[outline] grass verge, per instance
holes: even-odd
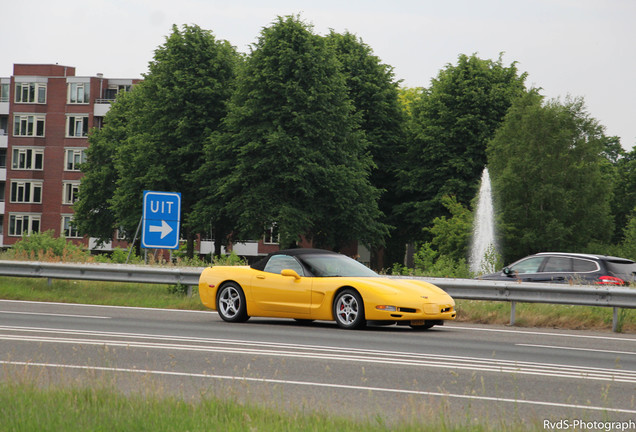
[[[429,413],[427,417],[396,425],[385,425],[381,419],[359,420],[331,416],[321,413],[280,411],[241,403],[231,400],[223,400],[206,397],[189,400],[177,397],[144,393],[124,394],[105,384],[86,386],[77,385],[72,387],[59,385],[39,386],[33,382],[14,379],[0,383],[0,417],[3,430],[15,432],[46,432],[125,431],[129,432],[142,431],[160,432],[165,431],[228,431],[331,431],[354,432],[364,431],[473,432],[501,431],[502,425],[489,423],[485,420],[463,418],[459,416],[451,416],[446,412]],[[514,432],[541,430],[537,425],[520,425],[515,426],[505,425],[505,429]]]
[[[190,297],[181,293],[168,285],[118,283],[93,281],[53,280],[49,283],[46,279],[24,278],[0,278],[0,298],[8,300],[19,300],[102,305],[198,310],[204,310],[195,287]]]
[[[515,325],[522,327],[543,327],[578,330],[612,330],[613,309],[608,307],[561,305],[530,303],[516,303]],[[510,324],[510,318],[511,304],[507,302],[497,302],[466,300],[456,300],[457,321],[488,324]],[[622,332],[636,332],[636,309],[621,309],[620,314],[622,321]]]

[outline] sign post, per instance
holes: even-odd
[[[141,244],[142,248],[165,249],[179,249],[180,228],[181,194],[174,192],[166,192],[144,191],[143,200],[143,223]]]

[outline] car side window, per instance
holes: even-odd
[[[290,269],[296,271],[300,276],[304,276],[304,271],[301,265],[294,257],[287,255],[272,255],[268,261],[264,269],[265,272],[275,273],[280,274],[282,270],[286,269]]]
[[[573,259],[573,271],[576,272],[592,272],[598,270],[598,266],[595,261],[580,259]]]
[[[561,273],[567,273],[572,272],[572,258],[566,257],[549,257],[542,271],[542,272]]]
[[[521,261],[509,267],[512,273],[524,274],[525,273],[537,273],[545,257],[532,257]]]

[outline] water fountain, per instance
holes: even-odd
[[[470,258],[469,262],[471,271],[476,274],[494,272],[495,270],[488,267],[495,263],[488,263],[487,256],[493,257],[496,250],[494,211],[490,178],[488,168],[485,167],[482,174],[480,188],[478,194],[477,206],[475,210],[475,214]]]

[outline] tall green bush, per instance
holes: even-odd
[[[90,257],[90,253],[79,246],[69,241],[63,236],[59,237],[55,237],[54,232],[51,230],[40,233],[32,233],[28,236],[23,236],[7,253],[8,258],[24,260],[86,262]]]

